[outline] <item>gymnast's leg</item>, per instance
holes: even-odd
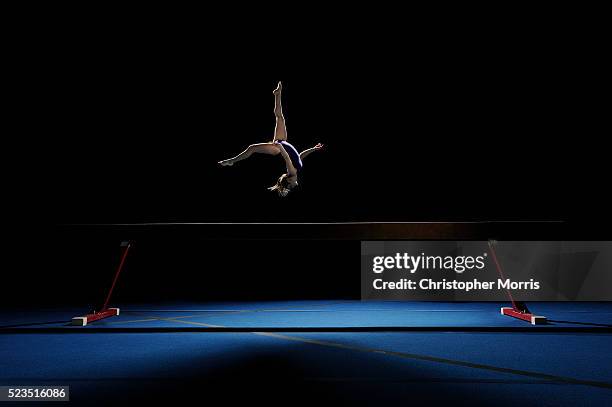
[[[277,88],[273,91],[275,98],[275,105],[274,112],[276,119],[274,141],[282,141],[287,140],[287,134],[284,116],[283,117],[281,100],[282,94],[282,83],[279,81]]]
[[[245,159],[250,157],[254,153],[259,153],[271,155],[276,155],[280,154],[280,150],[277,144],[271,143],[259,143],[257,144],[253,144],[251,145],[241,153],[236,156],[232,158],[220,161],[218,162],[223,166],[230,166],[237,162]]]

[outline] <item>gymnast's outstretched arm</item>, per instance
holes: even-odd
[[[304,160],[304,158],[312,153],[312,152],[320,150],[324,147],[324,145],[320,143],[319,143],[313,147],[310,148],[305,150],[300,153],[300,159],[303,160]]]

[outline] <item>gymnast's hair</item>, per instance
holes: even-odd
[[[277,183],[273,186],[268,188],[268,190],[277,192],[279,196],[284,197],[286,197],[291,190],[289,187],[289,183],[287,180],[287,174],[283,174],[277,181]]]

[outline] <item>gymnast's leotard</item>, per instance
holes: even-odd
[[[295,147],[286,141],[282,140],[277,140],[276,142],[280,144],[284,147],[288,154],[290,158],[293,165],[299,173],[303,167],[303,164],[299,154]]]

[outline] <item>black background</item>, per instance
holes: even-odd
[[[403,46],[331,44],[330,48],[301,52],[271,44],[268,54],[217,45],[210,39],[141,36],[81,38],[71,32],[41,57],[33,72],[40,84],[32,101],[43,110],[35,119],[45,131],[36,151],[41,185],[31,189],[27,209],[43,218],[40,224],[22,229],[27,238],[26,260],[4,281],[18,287],[16,299],[3,298],[13,304],[94,304],[108,286],[119,255],[120,233],[67,232],[57,225],[73,223],[160,222],[268,222],[562,220],[601,227],[606,222],[604,146],[590,125],[584,82],[574,68],[580,56],[570,53],[562,41],[502,38],[459,41],[451,37],[405,42]],[[310,298],[353,298],[359,296],[359,242],[256,240],[215,242],[201,239],[196,226],[178,237],[141,239],[137,244],[117,290],[117,301]],[[299,189],[283,199],[266,190],[285,169],[279,157],[257,156],[223,169],[216,162],[237,154],[249,144],[272,140],[274,125],[272,90],[280,79],[284,84],[283,101],[289,140],[300,150],[322,141],[326,150],[307,157]]]

